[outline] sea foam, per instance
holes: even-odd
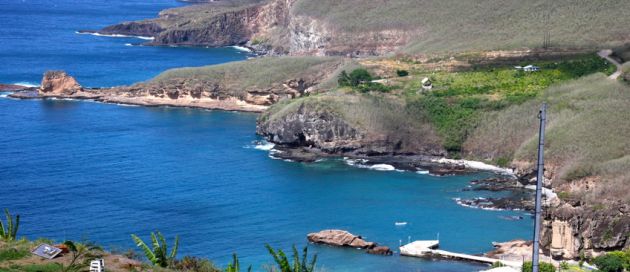
[[[238,46],[229,46],[237,50],[245,52],[252,52],[252,50],[246,47]]]
[[[38,87],[41,85],[30,82],[16,82],[11,84],[16,85],[18,85],[28,87]]]
[[[146,40],[154,40],[154,37],[140,36],[129,35],[117,34],[104,34],[93,32],[78,32],[77,30],[76,34],[85,34],[89,35],[105,37],[124,38],[134,38]]]
[[[275,146],[275,144],[267,142],[263,142],[259,144],[258,143],[255,147],[254,145],[254,149],[266,151],[271,151]]]

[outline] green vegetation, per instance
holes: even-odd
[[[226,272],[240,272],[241,270],[240,263],[237,254],[234,253],[232,262],[229,264],[228,265],[226,269]],[[248,272],[249,272],[253,269],[252,268],[250,265],[247,269]]]
[[[308,248],[304,247],[301,259],[295,246],[292,247],[293,255],[292,259],[293,263],[291,263],[285,253],[281,250],[275,250],[268,244],[264,247],[266,247],[274,259],[278,267],[281,272],[313,272],[316,264],[317,259],[317,255],[314,255],[312,260],[309,263],[308,258]]]
[[[404,51],[411,53],[417,53],[509,48],[542,47],[545,30],[549,30],[552,46],[566,48],[615,46],[621,44],[628,33],[627,23],[619,19],[627,17],[626,11],[630,9],[630,2],[622,0],[606,1],[586,1],[560,0],[556,1],[540,0],[523,1],[515,0],[487,1],[425,0],[420,2],[411,0],[391,0],[384,3],[376,4],[369,0],[328,0],[312,1],[302,0],[295,3],[294,12],[299,15],[307,15],[324,21],[339,30],[335,37],[338,42],[359,43],[352,37],[366,32],[384,30],[406,31],[404,35],[411,42]],[[549,15],[549,21],[544,20]]]
[[[71,254],[71,259],[70,263],[66,266],[61,266],[64,268],[60,271],[66,272],[75,271],[81,271],[89,265],[84,261],[87,259],[92,259],[98,256],[93,255],[93,251],[102,251],[101,248],[91,243],[79,243],[71,241],[65,241],[64,245],[68,247],[68,249]]]
[[[350,87],[357,91],[365,93],[373,91],[380,92],[388,92],[393,88],[377,82],[372,82],[373,78],[367,70],[362,68],[354,69],[349,75],[345,70],[340,73],[338,77],[338,82],[339,86],[344,87]]]
[[[554,84],[598,72],[610,73],[614,67],[609,63],[594,55],[588,55],[568,60],[556,62],[549,61],[538,63],[542,71],[534,72],[524,72],[511,67],[497,68],[484,68],[471,71],[451,73],[445,72],[439,72],[428,75],[433,83],[434,87],[432,91],[417,95],[416,91],[420,89],[420,82],[412,82],[405,87],[408,102],[407,107],[423,109],[444,139],[444,146],[448,151],[456,153],[461,151],[462,146],[479,122],[482,115],[486,112],[497,111],[512,105],[519,104],[538,96],[545,89]]]
[[[179,244],[179,237],[176,235],[172,250],[169,255],[166,241],[163,235],[158,231],[154,232],[156,233],[151,232],[152,249],[141,239],[137,236],[133,234],[131,236],[134,241],[138,247],[142,249],[147,259],[152,263],[161,267],[168,267],[172,265],[176,257],[177,251]]]
[[[23,248],[17,248],[12,247],[8,248],[4,248],[0,249],[0,262],[8,261],[13,260],[18,260],[27,257],[30,253],[27,249]]]
[[[539,262],[539,271],[542,272],[554,272],[556,271],[555,267],[551,264],[546,262]],[[525,272],[530,272],[533,270],[531,261],[528,261],[523,263],[522,270],[520,271]]]
[[[4,223],[0,219],[0,238],[1,238],[5,241],[11,241],[15,240],[17,236],[17,232],[19,227],[20,217],[19,215],[16,215],[14,219],[9,212],[9,210],[5,208],[6,228]]]
[[[396,72],[397,76],[402,77],[408,76],[409,74],[410,73],[406,70],[396,70]]]
[[[597,257],[593,259],[593,263],[598,267],[598,271],[607,272],[615,272],[630,271],[630,250],[625,251],[617,251],[609,252],[603,255]]]

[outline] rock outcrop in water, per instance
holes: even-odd
[[[357,236],[343,230],[323,230],[316,233],[311,233],[306,236],[310,242],[342,247],[349,247],[365,249],[374,247],[376,243],[364,241],[361,236]]]
[[[388,247],[384,246],[379,246],[375,243],[366,241],[360,236],[353,235],[353,234],[343,230],[323,230],[316,233],[311,233],[306,236],[308,240],[313,243],[325,244],[333,246],[344,247],[349,247],[363,249],[367,249],[367,253],[379,255],[392,255],[392,251]]]
[[[68,95],[70,96],[80,92],[84,91],[83,87],[71,76],[70,76],[63,71],[47,71],[44,75],[41,83],[40,94],[48,96],[57,96]]]

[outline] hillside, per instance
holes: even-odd
[[[264,53],[304,55],[380,55],[395,52],[400,52],[413,54],[434,52],[534,48],[542,47],[546,32],[550,37],[550,46],[560,48],[594,48],[618,46],[630,40],[629,31],[624,23],[625,11],[630,10],[630,2],[621,0],[602,1],[546,0],[525,1],[511,0],[493,0],[489,1],[425,0],[420,1],[396,0],[384,3],[362,0],[327,0],[319,1],[297,0],[231,0],[219,1],[163,11],[159,18],[119,24],[98,31],[107,34],[119,33],[154,36],[154,45],[187,45],[220,46],[242,44],[250,46]]]
[[[540,60],[536,63],[543,67],[543,71],[526,75],[508,66],[489,66],[453,72],[426,71],[420,66],[397,64],[404,67],[418,69],[410,71],[411,77],[390,77],[387,83],[391,90],[365,92],[343,88],[337,91],[283,102],[274,106],[259,118],[258,132],[273,142],[292,147],[306,147],[312,151],[354,157],[381,155],[400,156],[447,156],[488,162],[516,169],[519,174],[526,175],[534,171],[537,133],[537,112],[543,100],[550,104],[547,149],[547,186],[553,188],[560,198],[546,215],[545,247],[556,257],[577,258],[582,250],[589,254],[602,250],[614,250],[630,246],[630,218],[627,213],[630,206],[630,199],[622,188],[630,181],[624,169],[630,168],[630,143],[625,136],[630,134],[630,124],[625,113],[630,101],[630,87],[610,79],[600,72],[613,73],[611,65],[592,55],[576,56],[559,61]],[[425,75],[430,75],[434,89],[428,92],[418,92],[420,79]]]

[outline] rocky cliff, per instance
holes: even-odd
[[[351,55],[355,56],[368,55],[381,55],[395,50],[408,43],[411,31],[393,28],[363,32],[356,32],[339,29],[329,22],[307,15],[295,14],[292,7],[298,0],[271,0],[265,1],[244,0],[240,1],[219,1],[162,11],[158,18],[131,22],[126,22],[106,27],[100,30],[84,30],[80,32],[92,32],[111,35],[115,34],[153,37],[150,45],[176,45],[209,46],[215,47],[237,45],[247,46],[262,54],[281,55]],[[355,41],[361,41],[359,47]]]
[[[257,133],[278,144],[280,149],[286,147],[280,156],[301,160],[311,160],[313,158],[303,153],[311,154],[343,156],[358,158],[370,157],[371,160],[391,163],[406,168],[424,167],[421,162],[428,162],[431,158],[445,156],[446,152],[434,130],[426,121],[415,117],[405,110],[404,102],[386,95],[356,95],[334,92],[299,99],[277,104],[258,118]]]

